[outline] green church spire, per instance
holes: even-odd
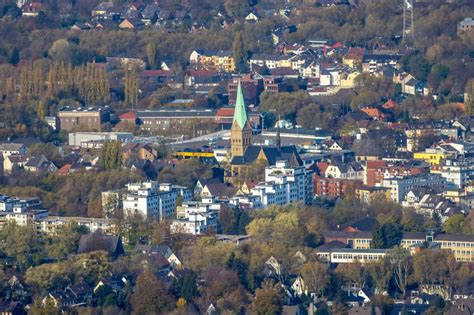
[[[233,122],[237,122],[241,129],[242,129],[246,126],[247,120],[247,114],[243,95],[240,80],[239,80],[237,93],[235,107],[234,113]]]

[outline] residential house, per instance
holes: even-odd
[[[38,2],[31,2],[33,3],[29,3],[25,4],[21,7],[22,15],[23,16],[33,17],[37,17],[41,11],[42,12],[44,9],[43,4]]]
[[[47,159],[44,155],[39,155],[41,156],[34,156],[28,159],[28,160],[23,166],[26,171],[32,172],[53,173],[57,171],[58,169],[56,165],[52,162]]]
[[[0,314],[5,315],[25,315],[27,314],[22,305],[20,302],[10,301],[2,301],[4,300],[0,301]]]
[[[363,167],[360,163],[356,162],[350,163],[344,163],[332,162],[327,167],[324,174],[326,178],[346,179],[355,180],[363,180]]]
[[[363,56],[362,65],[362,73],[369,73],[373,74],[379,69],[385,66],[389,66],[393,68],[396,68],[399,61],[401,57],[400,55],[395,55],[375,54],[367,54]]]
[[[24,156],[27,154],[27,148],[24,144],[18,143],[6,142],[2,142],[4,143],[0,143],[0,154],[5,158],[11,155],[15,155]]]
[[[307,287],[304,282],[303,278],[300,276],[298,276],[293,283],[291,287],[291,288],[296,296],[300,296],[304,294],[307,295],[308,295],[308,291]]]
[[[120,29],[135,30],[142,30],[145,26],[145,24],[140,19],[136,18],[127,18],[129,19],[124,19],[121,23],[120,21],[119,27]]]
[[[134,157],[140,160],[147,160],[151,162],[157,159],[158,155],[157,149],[153,147],[152,143],[126,143],[122,148],[122,156],[124,161]]]
[[[350,47],[348,51],[343,57],[343,63],[353,69],[356,68],[361,67],[363,58],[365,54],[365,48],[362,48]]]
[[[255,12],[251,12],[244,18],[245,22],[250,23],[255,23],[259,21],[260,19],[259,15]]]
[[[25,156],[19,155],[11,155],[4,158],[3,165],[3,171],[5,175],[9,175],[15,172],[16,170],[23,169],[24,165],[26,164],[28,160]]]
[[[459,22],[458,21],[457,28],[457,32],[458,36],[465,35],[463,34],[468,34],[474,32],[474,19],[469,17],[467,17]]]

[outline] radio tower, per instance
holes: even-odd
[[[413,0],[403,0],[404,4],[403,11],[403,42],[406,48],[414,48],[415,44],[414,23],[414,11]]]

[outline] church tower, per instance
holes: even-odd
[[[248,146],[252,144],[252,129],[250,123],[249,123],[242,90],[240,80],[238,85],[235,108],[234,112],[233,123],[231,129],[231,157],[240,156],[244,156],[245,151]]]

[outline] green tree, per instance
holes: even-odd
[[[473,235],[474,233],[473,223],[471,218],[467,217],[466,217],[462,214],[457,214],[448,218],[445,222],[443,226],[444,229],[446,233],[461,233],[471,235]]]
[[[101,166],[106,170],[110,170],[119,169],[122,165],[122,160],[121,143],[118,141],[113,141],[111,142],[107,142],[103,144],[100,155]]]
[[[71,63],[72,61],[74,51],[74,47],[73,46],[68,40],[64,39],[58,39],[53,43],[51,47],[48,51],[48,55],[54,60],[63,63]]]
[[[14,257],[18,263],[27,266],[35,263],[41,257],[39,238],[35,228],[33,224],[28,224],[26,227],[17,225],[15,222],[11,221],[6,223],[0,231],[0,250],[4,252],[7,256]]]
[[[40,290],[53,290],[61,287],[67,284],[71,279],[71,275],[67,265],[62,263],[56,263],[52,264],[44,264],[36,267],[32,267],[27,270],[25,274],[25,282],[36,289]]]
[[[20,56],[17,48],[15,47],[11,50],[8,62],[13,65],[17,65],[18,64],[20,60]]]
[[[378,249],[388,249],[393,247],[399,245],[403,235],[402,230],[400,225],[392,223],[386,223],[376,227],[372,233],[372,240],[371,247]]]
[[[243,39],[242,34],[239,30],[235,34],[233,44],[233,56],[237,72],[242,73],[244,73],[248,71],[247,57],[247,52],[245,48]]]

